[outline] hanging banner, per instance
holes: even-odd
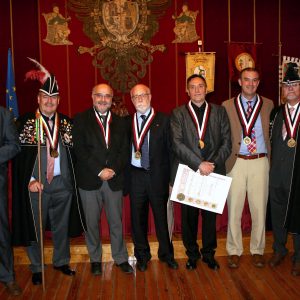
[[[206,79],[207,85],[207,92],[213,92],[214,90],[215,65],[215,52],[195,52],[193,53],[187,53],[186,56],[186,79],[190,76],[194,74],[198,74],[202,76]]]
[[[244,69],[249,67],[258,69],[260,72],[259,45],[252,43],[246,43],[232,42],[228,44],[228,58],[229,76],[230,80],[237,82],[239,77],[240,72]]]

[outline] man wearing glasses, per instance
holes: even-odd
[[[292,258],[293,265],[291,272],[293,276],[300,276],[300,188],[300,176],[299,172],[300,168],[299,132],[300,114],[300,78],[298,74],[298,66],[294,63],[288,63],[287,70],[282,83],[282,96],[285,104],[275,109],[271,116],[272,122],[271,140],[272,154],[270,176],[270,194],[271,214],[274,240],[273,245],[274,252],[269,262],[270,267],[275,267],[279,265],[288,253],[286,246],[287,238],[288,233],[292,233],[294,250]]]
[[[132,273],[133,269],[128,262],[128,255],[125,242],[123,238],[122,221],[122,209],[123,203],[122,196],[122,192],[124,177],[124,169],[128,161],[129,142],[125,124],[122,118],[112,113],[110,110],[112,104],[113,92],[112,88],[106,84],[98,84],[93,88],[92,93],[93,107],[75,116],[73,133],[74,147],[76,158],[76,164],[75,169],[77,181],[84,211],[87,229],[85,237],[91,264],[91,271],[93,275],[100,275],[102,271],[101,256],[102,258],[102,245],[99,236],[99,224],[102,207],[104,207],[110,230],[110,236],[112,256],[117,266],[125,273]]]
[[[169,118],[165,115],[154,110],[151,106],[151,93],[149,88],[142,84],[138,84],[132,88],[130,93],[133,104],[136,110],[132,120],[132,140],[130,156],[131,166],[130,202],[131,208],[132,233],[134,245],[134,253],[137,260],[137,269],[142,272],[146,271],[148,262],[151,258],[150,249],[147,236],[149,205],[151,206],[154,218],[156,233],[159,244],[158,255],[159,259],[172,269],[178,269],[178,264],[174,259],[173,246],[169,236],[167,220],[167,205],[169,189],[170,165]]]
[[[75,180],[71,154],[72,144],[72,122],[68,117],[57,112],[60,99],[57,81],[54,76],[50,74],[39,90],[37,98],[38,106],[37,110],[19,117],[16,123],[18,128],[21,151],[14,161],[13,175],[14,181],[13,188],[13,236],[15,245],[25,245],[31,263],[30,268],[32,272],[32,284],[37,285],[42,284],[42,272],[40,246],[39,199],[39,193],[41,193],[42,207],[42,227],[45,231],[46,224],[50,224],[54,249],[53,254],[53,268],[69,276],[75,275],[75,271],[69,267],[70,257],[69,233],[77,228],[74,223],[79,221],[78,200],[75,190]],[[80,227],[75,234],[79,235],[82,231]],[[37,128],[40,128],[41,136],[37,135]],[[38,143],[40,143],[40,155],[38,155]],[[38,118],[40,126],[35,125]],[[70,219],[73,226],[68,227]]]

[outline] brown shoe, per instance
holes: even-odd
[[[291,273],[293,276],[299,276],[300,274],[300,261],[296,261],[298,262],[294,262],[293,265]]]
[[[9,293],[13,296],[17,296],[21,294],[22,292],[21,288],[19,286],[16,282],[17,281],[11,281],[13,282],[5,283],[5,285]]]
[[[252,262],[255,267],[259,268],[263,268],[265,265],[265,259],[264,261],[263,255],[257,254],[253,254],[252,257]]]
[[[239,264],[240,256],[236,255],[231,255],[229,256],[228,257],[228,267],[231,268],[238,268],[239,266]]]
[[[277,253],[273,253],[273,254],[270,260],[269,259],[269,264],[271,267],[275,267],[279,265],[283,260],[285,256],[281,254]]]

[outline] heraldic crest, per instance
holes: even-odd
[[[100,70],[101,76],[109,82],[113,88],[124,93],[128,91],[142,78],[146,75],[146,67],[154,60],[152,55],[156,50],[165,51],[165,45],[151,45],[150,40],[158,30],[159,26],[157,19],[161,16],[169,5],[171,0],[101,0],[97,1],[93,0],[68,0],[69,8],[75,12],[78,19],[83,22],[83,32],[90,38],[95,45],[91,48],[80,46],[78,50],[80,54],[88,53],[94,57],[93,64]]]

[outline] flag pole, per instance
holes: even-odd
[[[45,278],[44,257],[44,252],[43,233],[43,229],[42,208],[42,190],[39,188],[38,204],[39,208],[39,224],[40,224],[39,228],[40,232],[40,247],[41,259],[42,279],[42,284],[43,290],[45,293]],[[41,182],[41,137],[42,133],[41,122],[40,118],[42,118],[38,110],[36,113],[36,130],[37,134],[38,152],[37,157],[38,155],[38,180],[40,184]]]
[[[10,7],[10,28],[11,44],[12,60],[12,68],[14,72],[14,45],[13,28],[13,23],[12,6],[12,0],[9,1]]]

